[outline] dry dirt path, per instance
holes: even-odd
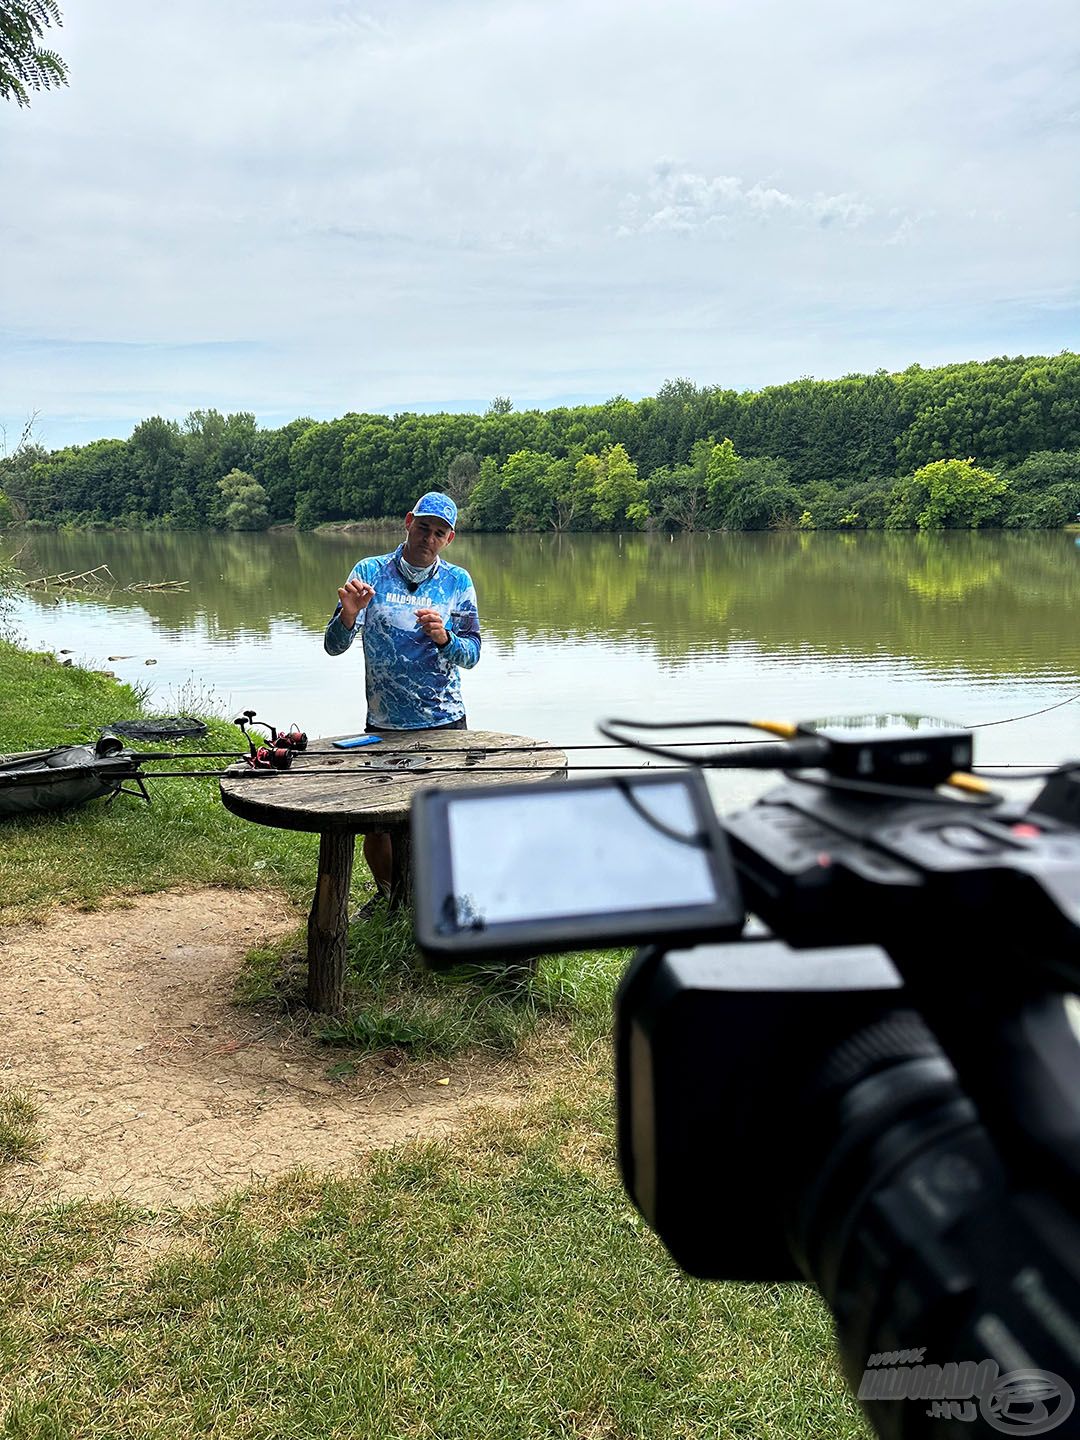
[[[362,1057],[345,1081],[332,1080],[327,1072],[341,1054],[309,1041],[273,1008],[237,1008],[231,1001],[233,979],[244,950],[297,924],[278,898],[251,892],[206,889],[141,897],[131,905],[92,913],[58,910],[43,923],[0,931],[0,1084],[28,1091],[38,1109],[44,1147],[35,1164],[8,1165],[0,1174],[0,1199],[11,1202],[120,1196],[153,1206],[191,1204],[301,1165],[323,1170],[348,1167],[367,1151],[417,1136],[436,1136],[456,1127],[475,1106],[509,1107],[528,1093],[531,1078],[517,1065],[456,1060],[391,1068],[383,1057]]]

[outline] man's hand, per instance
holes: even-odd
[[[422,608],[416,610],[415,614],[420,625],[429,639],[433,641],[437,648],[442,648],[449,643],[449,636],[445,628],[442,616],[438,610],[433,608]]]
[[[365,609],[375,594],[372,586],[358,579],[353,578],[337,591],[341,603],[340,622],[348,629],[352,629],[361,610]]]

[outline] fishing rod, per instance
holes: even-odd
[[[430,765],[390,767],[383,765],[358,767],[314,766],[278,769],[248,767],[220,770],[187,770],[150,772],[145,778],[149,780],[168,778],[208,778],[229,779],[264,778],[268,776],[287,778],[326,776],[334,777],[363,775],[369,778],[389,780],[403,776],[437,774],[467,775],[478,772],[482,774],[506,773],[537,774],[537,766],[489,765],[471,767]],[[680,771],[694,767],[687,765],[653,765],[646,761],[644,766],[623,764],[572,765],[552,767],[562,773],[585,771],[640,770],[644,767],[654,771],[665,770]]]
[[[167,751],[145,752],[127,750],[136,763],[221,759],[235,761],[248,760],[253,773],[288,772],[310,774],[331,768],[318,760],[325,752],[308,751],[308,736],[294,723],[287,731],[257,719],[255,710],[246,710],[234,720],[248,742],[250,752],[216,751]],[[552,742],[535,742],[512,746],[485,747],[481,744],[433,748],[438,757],[461,755],[485,758],[489,755],[533,754],[556,750],[562,753],[626,748],[627,740],[610,738],[601,742],[558,745]],[[1037,711],[1001,720],[971,723],[963,728],[971,730],[1011,723],[1043,714],[1080,699],[1080,693]],[[188,770],[150,772],[154,778],[221,778],[228,772]],[[716,720],[675,722],[662,728],[726,728],[739,722]],[[699,747],[710,742],[696,740],[670,740],[652,753],[667,755],[671,750]],[[608,770],[640,767],[580,764],[564,766],[565,770]],[[410,755],[427,749],[419,736],[404,749],[395,749],[395,755]],[[734,738],[719,743],[725,747],[753,747],[758,741]],[[1044,766],[1006,764],[979,768],[1041,770]],[[485,771],[528,771],[531,767],[487,766]],[[293,762],[303,753],[317,764],[297,765],[293,771]],[[261,743],[264,737],[252,733],[258,728],[266,731],[269,744]],[[334,767],[333,773],[362,773],[359,769],[343,770]],[[430,767],[426,769],[456,771],[457,767]],[[614,733],[601,726],[601,733],[610,737]],[[36,757],[49,751],[31,752]]]
[[[972,730],[1013,723],[1030,718],[1034,718],[1050,712],[1080,699],[1080,692],[1036,711],[999,720],[974,723],[966,725],[964,728]]]
[[[507,773],[537,775],[535,766],[487,765],[474,767],[425,765],[412,767],[366,766],[362,767],[310,766],[277,770],[251,767],[220,770],[187,770],[150,772],[144,778],[149,781],[171,778],[258,779],[274,776],[280,778],[352,777],[363,776],[373,781],[387,781],[412,775],[425,776],[433,774],[462,776],[477,773],[488,775]],[[680,772],[697,767],[691,764],[656,764],[646,760],[642,765],[620,764],[574,764],[558,767],[559,773],[610,773],[614,771],[640,771],[648,768],[651,773],[665,771]],[[1001,770],[1021,770],[1029,773],[1007,777],[1015,780],[1038,779],[1052,770],[1048,762],[1037,764],[1033,763],[1007,763],[972,766],[971,773],[992,778]]]
[[[530,744],[497,747],[500,754],[515,754],[532,753],[553,748],[563,752],[596,751],[627,748],[622,742],[600,741],[591,743],[560,744],[556,742],[537,742]],[[192,751],[154,752],[130,751],[141,761],[154,761],[221,758],[238,760],[246,757],[243,752]],[[1079,693],[1042,709],[998,720],[967,723],[961,728],[969,730],[995,727],[1037,717],[1080,699]],[[438,748],[439,755],[470,754],[484,746],[456,746]],[[665,749],[692,748],[708,743],[700,740],[672,740],[665,743]],[[727,721],[688,722],[672,728],[689,728],[693,725],[708,725],[723,729]],[[725,746],[744,746],[759,743],[753,740],[733,738],[722,742]],[[1034,768],[1026,765],[1000,765],[992,768]],[[412,745],[412,751],[424,749],[422,742],[418,738]],[[33,754],[47,754],[44,750]]]
[[[545,742],[529,745],[496,747],[499,754],[529,754],[554,749],[564,753],[584,751],[603,751],[611,749],[625,749],[624,744],[602,741],[595,743],[560,744],[556,742]],[[187,751],[169,752],[144,752],[129,750],[130,754],[141,762],[189,759],[202,760],[218,758],[238,760],[247,758],[243,752]],[[468,754],[488,748],[481,745],[456,747],[438,747],[438,755]],[[1007,720],[983,722],[979,724],[965,725],[965,729],[986,728],[1033,717],[1029,716],[1017,716]],[[665,742],[667,749],[699,747],[710,742],[699,740]],[[746,739],[732,739],[721,742],[726,746],[752,745],[759,742]],[[410,750],[393,752],[410,754],[425,748],[418,740]],[[33,752],[22,752],[29,755],[46,755],[49,749]],[[331,752],[313,751],[309,749],[306,753],[308,757]],[[1031,713],[1037,715],[1046,712],[1040,711]],[[1012,768],[1005,766],[997,766],[993,768]]]
[[[125,752],[140,762],[151,761],[179,760],[188,758],[202,760],[217,758],[239,760],[247,758],[244,752],[219,752],[209,751],[187,752],[142,752],[128,748]],[[38,752],[43,754],[49,752]]]
[[[625,749],[625,745],[602,741],[592,744],[560,744],[556,742],[537,742],[531,745],[486,747],[482,745],[436,748],[439,755],[468,754],[495,749],[501,754],[536,753],[554,749],[564,753],[568,752]],[[185,751],[171,752],[142,752],[130,750],[131,754],[141,761],[224,758],[238,760],[247,758],[244,752]],[[701,746],[705,741],[669,741],[670,748]],[[412,754],[425,748],[418,740],[407,750],[395,749],[394,754]],[[331,752],[308,749],[305,753],[308,759]],[[740,745],[755,743],[742,739],[724,742],[725,744]],[[36,753],[45,754],[50,752],[42,751]]]
[[[459,775],[482,766],[483,775],[522,774],[536,775],[536,766],[497,762],[507,754],[566,755],[564,749],[547,742],[502,747],[477,744],[442,748],[425,745],[420,735],[405,746],[357,764],[329,751],[308,751],[308,736],[295,724],[286,731],[255,719],[256,711],[248,710],[235,720],[248,742],[250,752],[127,752],[136,767],[144,761],[228,759],[238,762],[224,769],[151,771],[146,778],[257,778],[276,773],[315,778],[361,776],[375,783],[386,783],[398,775]],[[763,766],[770,769],[797,762],[803,766],[822,763],[822,755],[834,749],[837,742],[817,726],[774,721],[714,717],[706,720],[663,722],[609,720],[597,727],[608,743],[568,745],[565,750],[580,751],[632,748],[669,763],[657,766],[654,759],[640,764],[566,763],[557,767],[561,773],[635,771],[650,765],[657,769]],[[715,748],[686,762],[676,750],[711,743],[691,740],[651,744],[625,733],[632,730],[733,729],[763,731],[772,738],[765,742],[733,739],[712,743]],[[435,763],[462,754],[465,764]],[[981,767],[990,770],[1015,769],[1033,770],[1034,766]],[[266,745],[255,727],[268,731]]]

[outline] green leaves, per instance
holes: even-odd
[[[269,522],[269,512],[267,492],[252,475],[235,468],[219,482],[219,489],[225,503],[223,518],[226,529],[247,531],[267,529]]]
[[[636,521],[629,513],[632,508],[640,516],[640,506],[645,498],[645,486],[638,476],[637,467],[621,443],[606,448],[598,455],[585,455],[576,463],[575,472],[580,483],[587,486],[593,492],[592,515],[614,529],[627,520],[632,527]]]
[[[0,99],[14,99],[19,107],[29,106],[29,91],[47,90],[53,85],[67,85],[67,66],[57,52],[39,47],[38,42],[47,26],[63,24],[56,0],[3,0],[0,4]]]
[[[976,466],[972,460],[949,459],[937,461],[923,466],[897,485],[887,524],[892,529],[916,527],[920,530],[931,531],[949,528],[973,528],[992,523],[999,518],[1002,498],[1008,489],[1008,481],[993,472]]]

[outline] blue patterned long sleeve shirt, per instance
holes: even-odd
[[[329,655],[340,655],[348,649],[359,631],[364,651],[368,726],[373,729],[421,729],[449,724],[464,717],[459,671],[475,666],[480,657],[481,639],[476,593],[468,571],[439,559],[434,574],[417,585],[407,580],[397,563],[402,547],[389,554],[365,559],[356,564],[347,579],[359,579],[373,587],[374,595],[351,630],[341,622],[339,604],[325,631],[324,648]],[[450,641],[440,649],[424,632],[414,614],[420,607],[439,610]]]

